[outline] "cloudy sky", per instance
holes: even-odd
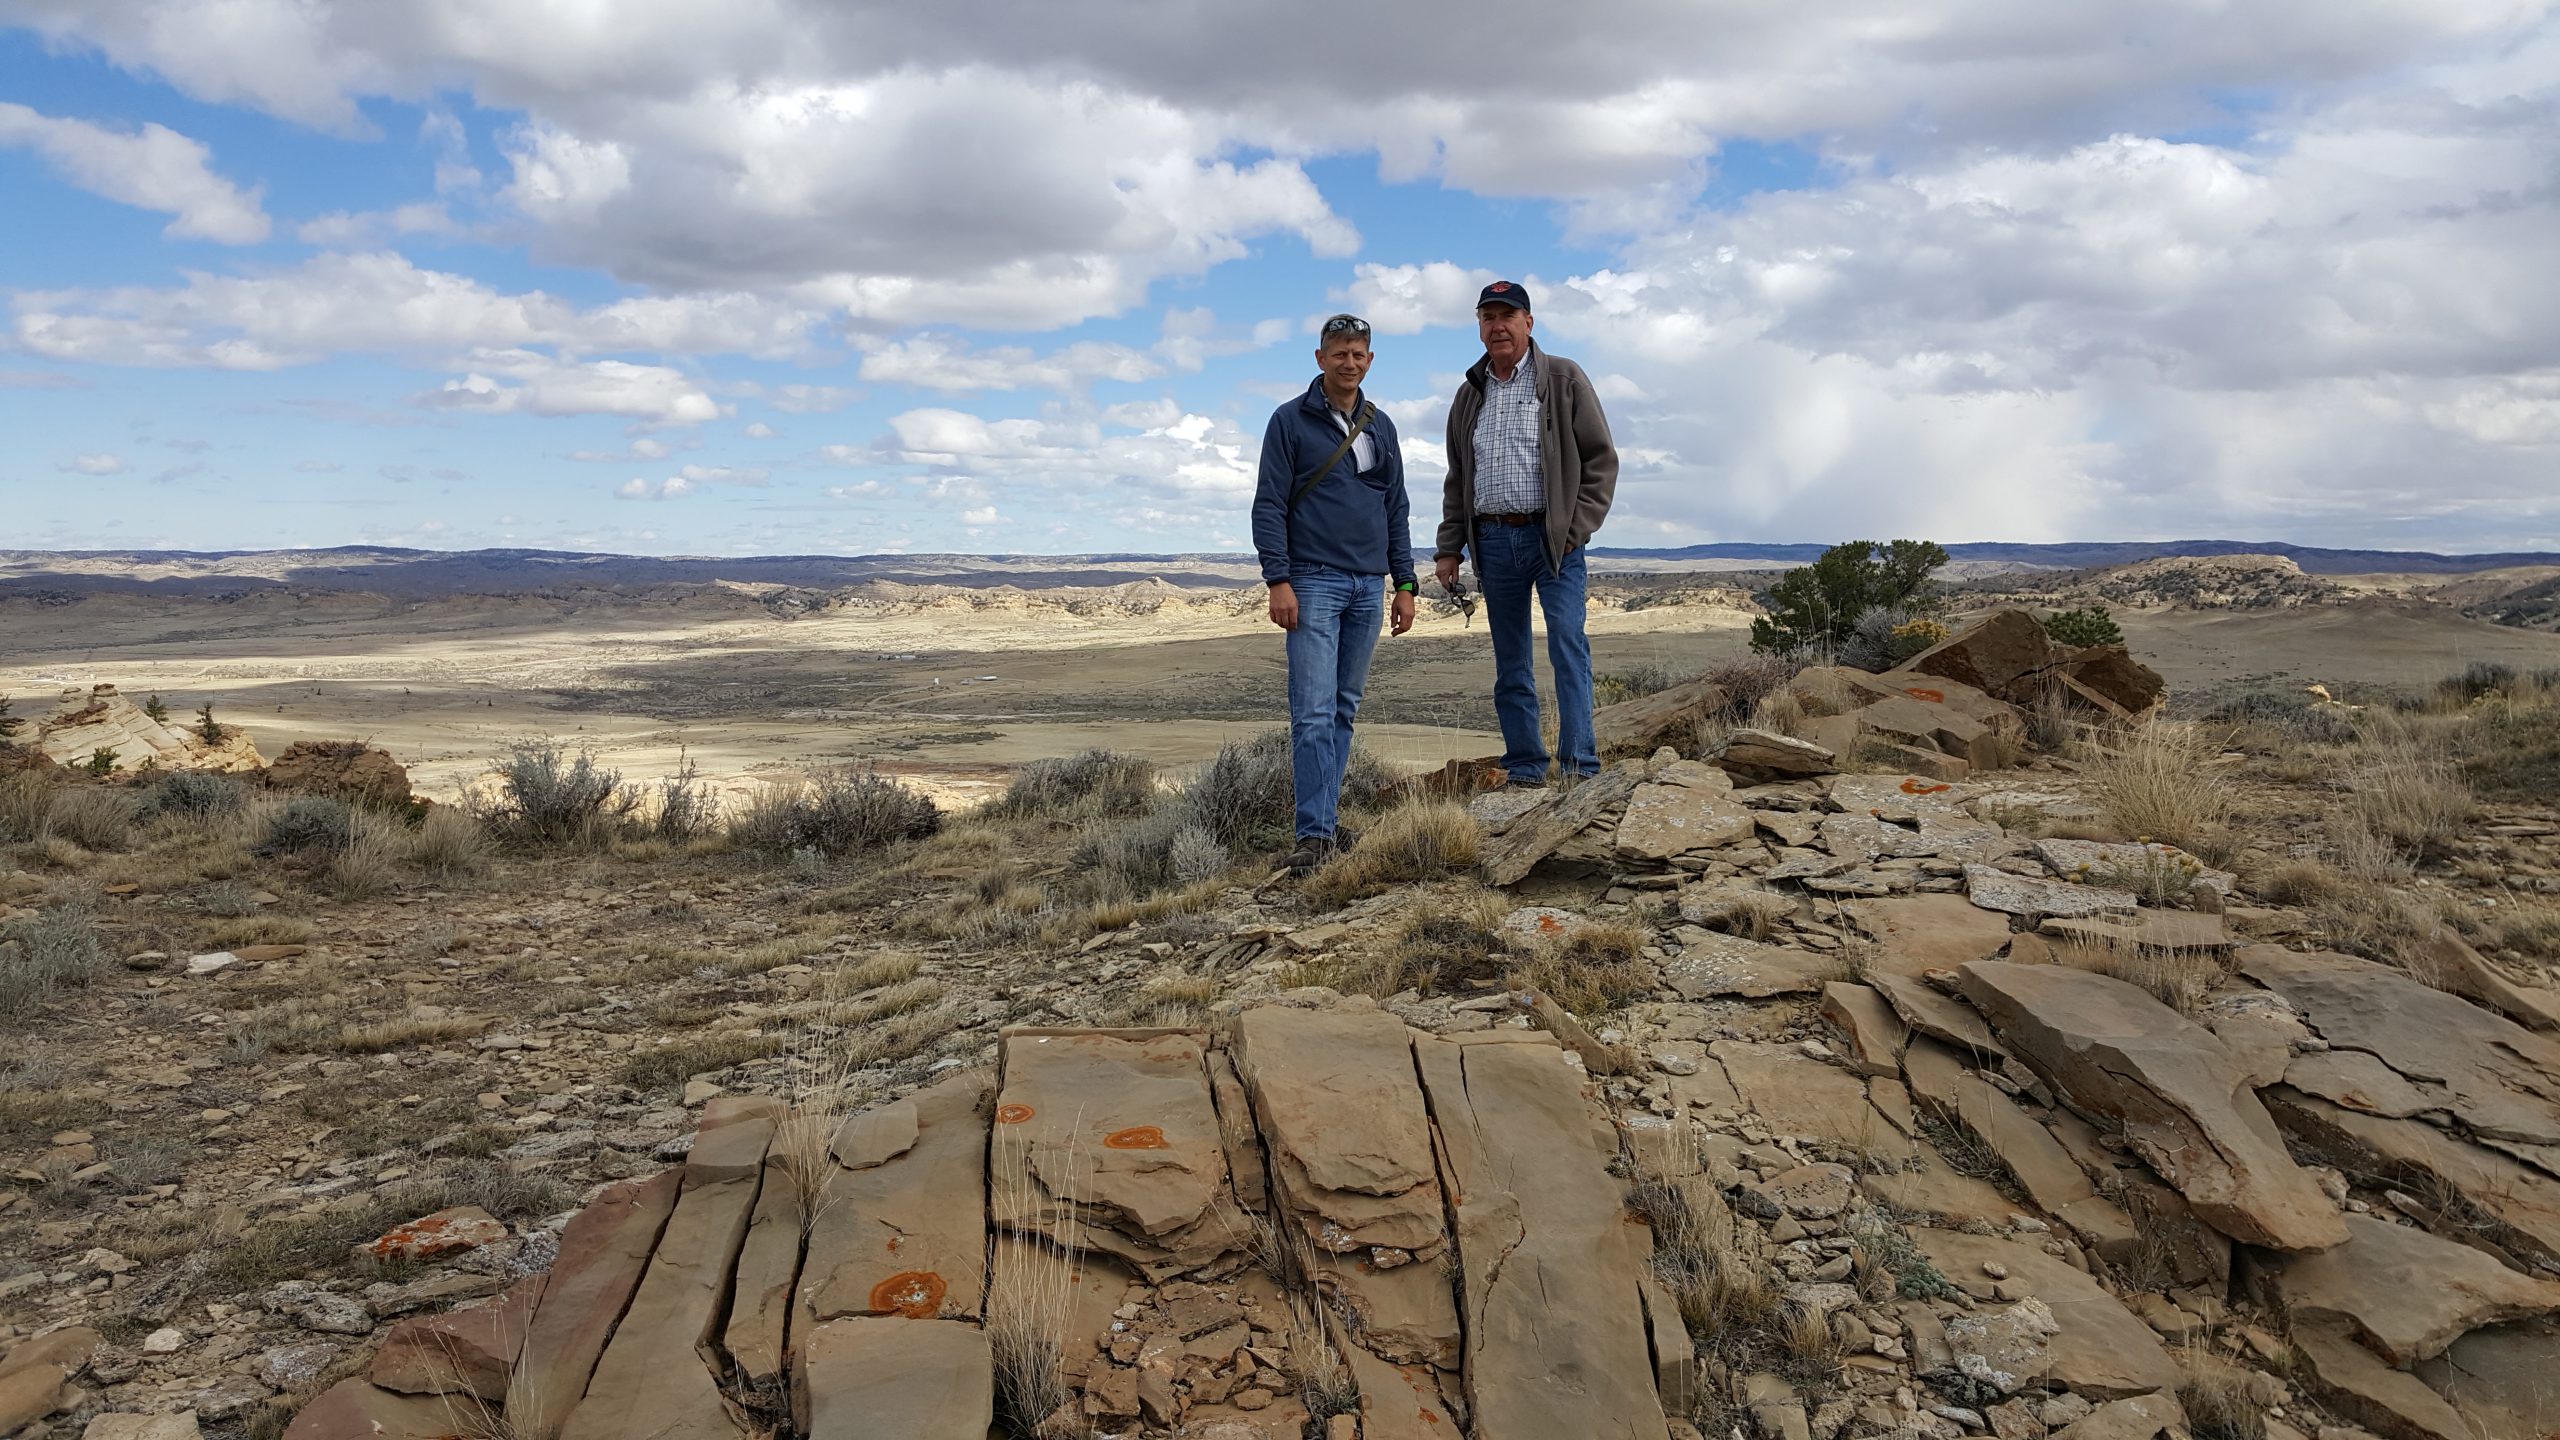
[[[1197,550],[1238,546],[1264,417],[1310,378],[1313,322],[1347,306],[1380,325],[1372,392],[1402,423],[1421,516],[1436,511],[1446,394],[1473,355],[1472,295],[1498,273],[1532,287],[1542,340],[1597,376],[1628,464],[1606,544],[1922,535],[1947,541],[2215,537],[2436,549],[2560,547],[2560,0],[1612,0],[1336,7],[1256,0],[618,0],[0,0],[0,547],[540,546],[656,553]]]

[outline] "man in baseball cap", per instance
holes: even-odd
[[[1512,786],[1545,785],[1551,758],[1543,742],[1528,609],[1533,594],[1544,617],[1558,712],[1557,768],[1565,777],[1597,774],[1590,652],[1585,630],[1586,546],[1604,521],[1613,498],[1619,464],[1605,415],[1583,368],[1534,344],[1530,292],[1516,281],[1496,280],[1481,290],[1475,313],[1486,354],[1467,371],[1449,409],[1443,513],[1435,544],[1435,573],[1444,586],[1456,579],[1462,558],[1473,556],[1496,657],[1495,704],[1505,742],[1504,767]]]

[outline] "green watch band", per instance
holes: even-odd
[[[1418,593],[1418,586],[1416,581],[1397,582],[1394,587],[1397,592],[1406,593]]]

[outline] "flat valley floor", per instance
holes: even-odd
[[[70,605],[9,604],[0,620],[0,688],[21,716],[42,716],[65,694],[108,681],[136,700],[157,693],[180,715],[208,700],[271,757],[298,739],[366,738],[409,763],[421,793],[450,799],[512,741],[548,736],[585,746],[633,780],[670,774],[684,755],[729,793],[807,766],[869,760],[956,802],[991,794],[1021,762],[1105,745],[1179,768],[1286,719],[1282,641],[1244,596],[1231,612],[1193,607],[1168,615],[1069,615],[993,604],[784,618],[686,599],[566,600],[533,595],[400,601],[345,594],[259,594],[239,603],[96,593]],[[2477,661],[2560,668],[2560,635],[2494,626],[2433,604],[2369,597],[2291,610],[2119,611],[2131,647],[2188,700],[2239,684],[2422,685]],[[1415,770],[1500,749],[1490,698],[1494,665],[1484,623],[1427,609],[1411,635],[1381,639],[1363,712],[1362,741],[1394,765]],[[1596,671],[1605,674],[1647,665],[1684,673],[1747,650],[1748,616],[1727,607],[1676,603],[1592,616]]]

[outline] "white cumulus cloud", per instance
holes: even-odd
[[[212,171],[211,152],[203,143],[152,122],[128,132],[70,118],[48,116],[21,104],[0,101],[0,145],[32,148],[68,183],[117,203],[173,215],[165,234],[229,244],[254,244],[267,238],[270,228],[258,188],[244,189]]]

